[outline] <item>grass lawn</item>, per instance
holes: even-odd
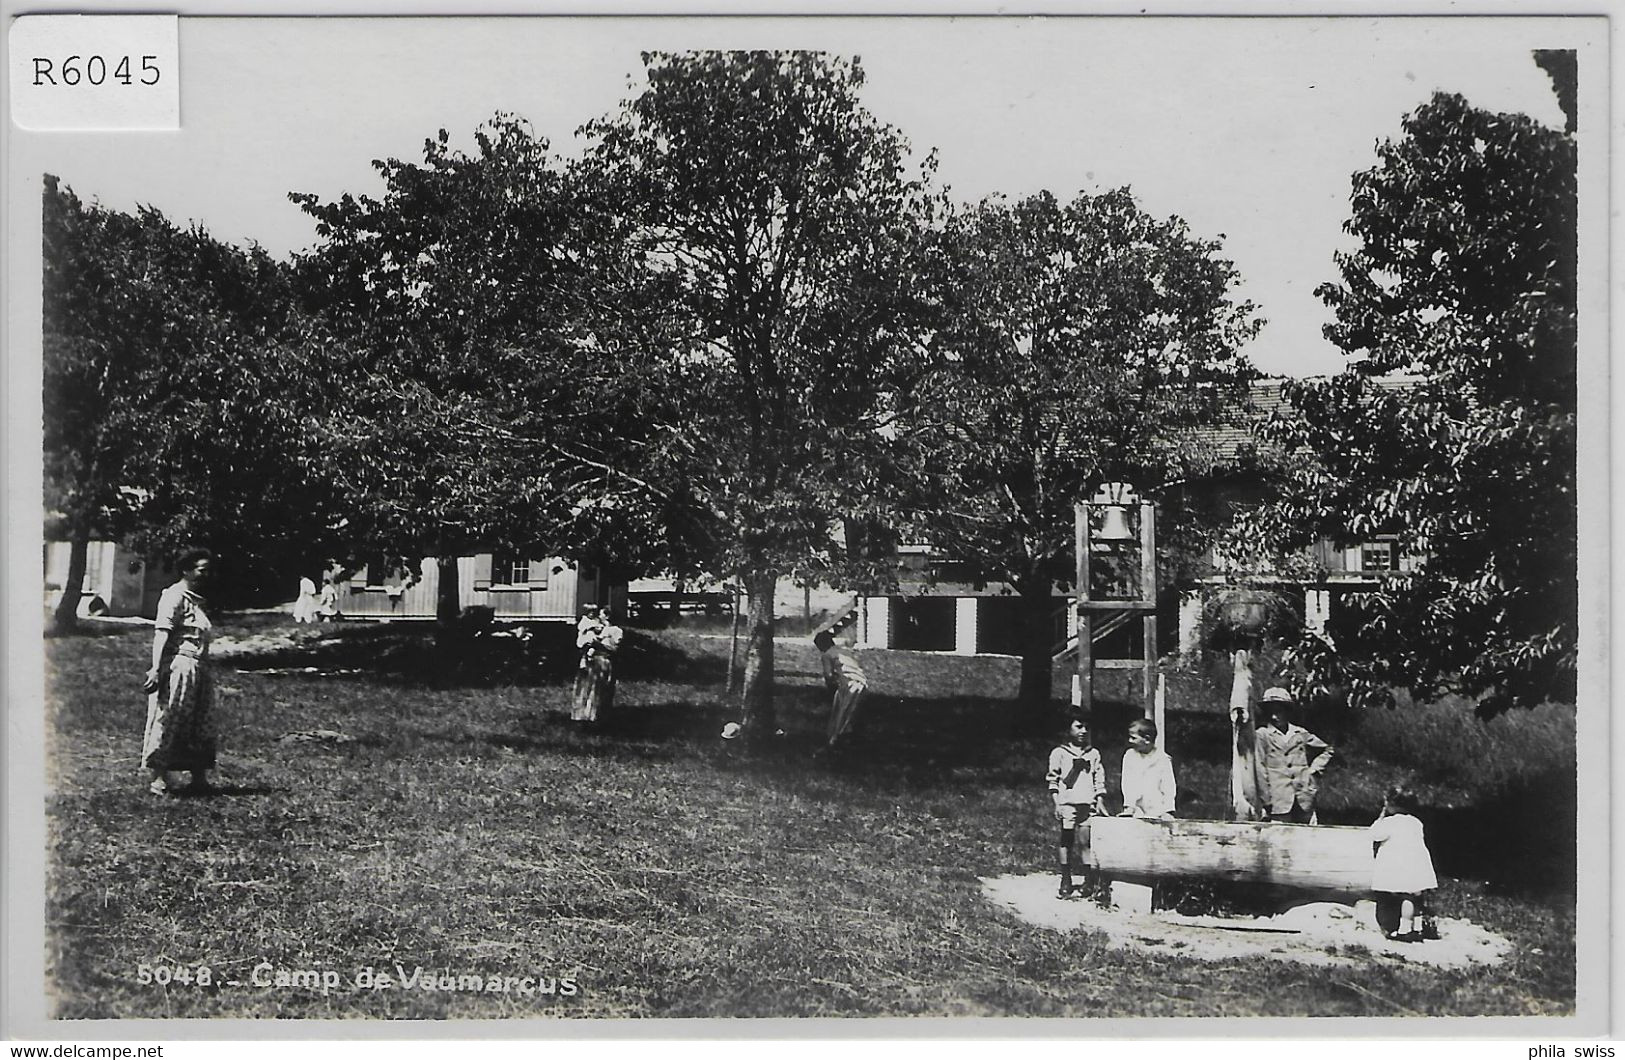
[[[1030,927],[983,900],[977,877],[1048,869],[1054,835],[1041,775],[1052,739],[1009,734],[1016,661],[862,652],[874,684],[859,745],[838,761],[809,760],[826,706],[810,644],[781,640],[777,665],[784,748],[751,757],[720,741],[728,640],[672,631],[629,635],[615,714],[601,731],[580,731],[567,721],[570,651],[494,647],[469,678],[435,672],[423,627],[351,625],[309,631],[298,648],[236,654],[216,661],[224,742],[216,796],[165,800],[149,796],[138,764],[150,630],[126,625],[48,642],[50,747],[48,973],[60,1018],[221,1017],[1036,1016],[1567,1015],[1574,1005],[1573,712],[1552,708],[1483,725],[1448,704],[1341,723],[1322,816],[1366,823],[1389,780],[1411,775],[1430,792],[1429,830],[1444,881],[1437,905],[1511,938],[1515,952],[1498,968],[1455,972],[1387,965],[1331,970],[1259,961],[1217,963],[1107,948],[1102,936]],[[1218,816],[1227,765],[1223,708],[1171,712],[1168,744],[1179,765],[1183,816]],[[1095,729],[1112,773],[1124,747],[1123,718],[1103,709]],[[255,615],[219,627],[230,638],[286,636],[297,628]],[[412,987],[356,988],[355,972],[368,966],[392,975],[424,969]],[[141,983],[142,966],[192,969],[192,982]],[[282,736],[331,729],[350,742],[281,740]],[[442,975],[466,977],[455,989],[423,989]]]

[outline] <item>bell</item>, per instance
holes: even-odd
[[[1115,504],[1102,505],[1102,521],[1101,528],[1095,536],[1097,540],[1105,542],[1121,542],[1133,540],[1134,536],[1129,526],[1126,506]]]

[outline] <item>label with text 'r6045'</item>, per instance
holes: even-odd
[[[176,15],[27,15],[14,21],[9,39],[9,82],[12,120],[21,128],[41,131],[162,130],[179,128],[179,79],[178,20]]]

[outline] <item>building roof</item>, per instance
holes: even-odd
[[[1249,390],[1249,402],[1241,422],[1216,425],[1199,431],[1199,437],[1209,445],[1215,460],[1226,463],[1233,462],[1245,452],[1257,452],[1266,445],[1258,435],[1258,428],[1278,411],[1293,412],[1292,406],[1286,402],[1283,393],[1283,381],[1279,379],[1259,379],[1251,382]]]
[[[1280,453],[1279,445],[1263,440],[1258,429],[1279,412],[1287,417],[1297,416],[1297,410],[1284,397],[1285,378],[1262,378],[1251,381],[1249,389],[1249,403],[1240,422],[1204,428],[1198,432],[1198,438],[1210,446],[1215,460],[1221,463],[1233,462],[1246,453]],[[1388,390],[1405,390],[1416,386],[1420,380],[1409,376],[1389,376],[1367,380],[1371,385]]]

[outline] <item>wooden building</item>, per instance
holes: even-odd
[[[627,604],[627,583],[603,578],[597,569],[557,558],[505,557],[488,552],[458,557],[458,609],[489,608],[497,621],[575,621],[586,604],[606,605],[616,616],[624,616]],[[160,593],[178,577],[171,569],[115,542],[94,541],[89,544],[80,613],[154,618]],[[440,573],[435,559],[424,558],[413,570],[391,569],[379,561],[336,576],[337,604],[341,618],[431,620],[436,616]],[[47,607],[55,608],[67,577],[70,543],[55,541],[45,544],[44,567]]]
[[[81,614],[102,614],[119,617],[155,615],[159,596],[178,576],[168,567],[116,542],[96,540],[88,544],[79,608]],[[43,561],[47,608],[54,610],[61,598],[69,569],[71,543],[66,541],[45,542]]]
[[[951,560],[924,542],[896,547],[900,591],[891,595],[855,597],[850,615],[836,624],[853,630],[857,647],[949,652],[959,654],[1019,654],[1017,602],[1009,585],[974,581]],[[1171,588],[1163,597],[1161,652],[1196,650],[1204,605],[1212,597],[1238,585],[1268,589],[1290,597],[1302,606],[1306,626],[1322,631],[1346,594],[1369,589],[1394,572],[1412,569],[1419,558],[1402,552],[1393,536],[1378,536],[1346,546],[1323,538],[1281,567],[1238,567],[1213,551],[1207,555],[1206,572]],[[1178,488],[1202,491],[1223,510],[1234,512],[1268,501],[1272,492],[1263,469],[1279,458],[1257,428],[1278,412],[1292,412],[1282,393],[1282,379],[1263,379],[1251,384],[1249,412],[1242,422],[1205,430],[1198,439],[1216,459],[1214,473]],[[1127,658],[1140,654],[1138,622],[1108,632],[1109,641],[1098,640],[1104,657]],[[1068,596],[1054,596],[1054,650],[1059,656],[1076,635],[1076,618]],[[1379,381],[1379,385],[1402,389],[1410,383],[1403,379]]]
[[[605,579],[598,568],[557,558],[533,558],[484,552],[457,558],[458,609],[489,608],[495,621],[574,621],[588,603],[607,607],[617,616],[624,615],[627,602],[627,583]],[[433,558],[424,558],[414,570],[389,569],[381,562],[370,563],[337,580],[339,612],[344,618],[421,620],[435,618],[439,591],[439,565]]]
[[[853,628],[856,647],[942,652],[966,655],[986,654],[1021,655],[1019,598],[1006,582],[972,580],[962,566],[925,543],[904,544],[897,548],[898,592],[888,595],[859,595],[852,602],[852,614],[841,626]],[[1058,652],[1077,631],[1069,597],[1057,594],[1053,599],[1053,647]]]
[[[1184,654],[1198,649],[1203,608],[1208,600],[1239,585],[1276,592],[1300,606],[1305,627],[1324,634],[1334,612],[1349,594],[1371,590],[1393,573],[1414,570],[1421,557],[1402,551],[1395,536],[1378,534],[1346,545],[1326,536],[1275,564],[1252,561],[1244,566],[1211,549],[1206,557],[1206,573],[1179,585],[1177,650]],[[1283,382],[1278,379],[1254,380],[1250,391],[1251,405],[1246,422],[1207,431],[1202,440],[1210,446],[1219,470],[1194,488],[1207,490],[1223,508],[1235,514],[1270,500],[1271,491],[1259,469],[1278,462],[1285,456],[1260,436],[1259,427],[1275,415],[1294,413],[1283,394]],[[1411,385],[1410,379],[1377,380],[1379,386],[1401,390]]]

